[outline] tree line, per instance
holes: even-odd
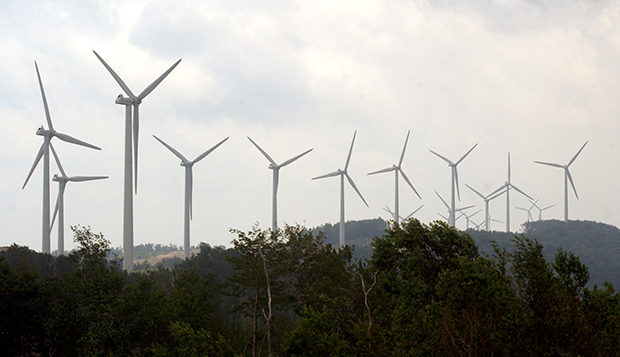
[[[541,243],[520,234],[511,238],[515,248],[508,250],[495,244],[493,254],[480,253],[471,236],[437,221],[427,225],[411,218],[400,225],[389,225],[382,236],[373,238],[371,260],[354,260],[352,247],[337,248],[325,242],[324,234],[297,226],[286,226],[274,233],[255,227],[247,232],[234,230],[233,248],[200,246],[200,253],[170,269],[161,268],[128,274],[122,270],[118,260],[107,258],[111,245],[101,234],[84,227],[72,227],[78,248],[68,256],[54,257],[14,245],[0,254],[0,355],[7,356],[308,356],[608,356],[620,355],[620,296],[609,283],[588,289],[589,269],[571,252],[558,248],[552,261],[545,260]]]

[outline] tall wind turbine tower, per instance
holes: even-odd
[[[395,206],[394,219],[397,226],[399,223],[399,217],[400,219],[399,210],[399,172],[407,183],[420,199],[422,199],[404,172],[401,167],[403,161],[406,148],[410,132],[409,130],[407,135],[400,158],[398,165],[394,165],[390,167],[369,173],[367,174],[370,175],[393,171],[395,172]]]
[[[536,202],[530,201],[533,205],[535,207],[539,210],[539,217],[538,219],[539,221],[542,220],[542,212],[555,206],[557,205],[555,204],[542,208],[541,208],[537,205],[538,199]]]
[[[279,179],[279,172],[280,168],[290,164],[308,153],[314,149],[310,149],[298,155],[287,160],[280,164],[278,164],[257,144],[249,137],[248,138],[254,145],[267,159],[270,162],[269,169],[273,170],[273,184],[272,207],[272,231],[274,234],[277,230],[277,194]]]
[[[342,247],[346,244],[345,241],[345,214],[344,207],[345,209],[344,194],[344,178],[346,177],[349,183],[357,193],[368,208],[368,205],[358,189],[351,178],[348,173],[348,168],[356,135],[356,131],[355,131],[345,165],[344,170],[338,169],[337,171],[316,177],[312,178],[312,180],[320,179],[328,177],[336,176],[340,176],[340,224],[340,247]]]
[[[116,99],[115,103],[121,105],[125,105],[125,136],[124,181],[123,246],[123,269],[129,272],[133,271],[133,203],[132,182],[135,173],[135,191],[137,194],[137,172],[139,125],[139,106],[144,98],[150,94],[179,63],[180,59],[158,78],[148,86],[138,95],[134,95],[127,85],[123,81],[101,57],[94,51],[93,51],[96,56],[113,77],[128,97],[124,97],[121,93]],[[134,157],[132,160],[132,132],[133,134],[133,153]],[[133,123],[132,120],[132,106],[133,108]]]
[[[181,160],[180,166],[185,167],[185,174],[184,217],[184,259],[190,258],[190,221],[192,217],[192,204],[193,182],[193,176],[192,169],[193,165],[205,158],[209,154],[226,141],[228,137],[218,143],[208,150],[204,152],[195,159],[191,161],[184,157],[182,154],[160,139],[157,136],[153,135],[153,137],[168,149]]]
[[[510,232],[510,198],[509,193],[511,188],[515,190],[525,196],[531,200],[532,198],[524,192],[517,187],[511,183],[511,172],[510,157],[510,153],[508,153],[508,170],[507,181],[502,186],[492,193],[492,195],[504,189],[506,193],[506,232]]]
[[[454,222],[455,224],[457,219],[464,215],[464,210],[475,207],[475,205],[472,205],[464,207],[458,208],[454,208],[450,207],[446,201],[441,197],[437,191],[435,191],[436,194],[442,202],[448,211],[448,212],[449,217],[447,217],[444,216],[438,213],[441,217],[447,220],[449,225],[449,218],[451,215],[452,216],[454,217]],[[456,217],[456,212],[461,212],[461,215],[458,217]],[[453,228],[456,225],[452,225]]]
[[[54,157],[61,174],[62,175],[54,175],[52,180],[59,183],[58,195],[55,208],[50,227],[50,231],[52,230],[57,214],[58,216],[58,254],[59,256],[64,254],[64,194],[67,182],[79,182],[105,179],[109,176],[76,176],[68,177],[63,168],[57,154],[51,144],[50,146]]]
[[[574,162],[577,157],[581,152],[588,142],[586,141],[580,149],[566,165],[562,165],[555,163],[551,163],[545,162],[535,161],[535,163],[551,166],[564,169],[564,220],[566,222],[568,222],[568,182],[569,180],[577,199],[579,199],[574,184],[572,177],[569,170],[569,166]]]
[[[50,184],[49,161],[49,154],[52,138],[57,137],[63,141],[99,150],[100,148],[74,138],[66,134],[60,133],[54,130],[49,109],[38,67],[35,60],[35,65],[44,108],[48,126],[47,131],[42,125],[36,132],[37,135],[43,136],[44,141],[40,148],[33,165],[26,179],[22,188],[23,189],[26,185],[39,162],[43,157],[43,202],[42,225],[42,253],[51,253],[50,234]]]
[[[456,218],[455,215],[455,190],[460,202],[460,194],[458,186],[458,175],[457,168],[458,164],[464,160],[464,158],[479,144],[476,144],[467,152],[455,163],[443,156],[431,150],[428,150],[432,153],[436,155],[448,163],[448,166],[451,167],[451,201],[450,212],[448,222],[449,225],[454,227]]]
[[[489,202],[505,193],[505,189],[500,192],[496,194],[497,190],[490,194],[486,196],[483,195],[479,192],[474,189],[470,186],[466,184],[465,185],[480,197],[482,198],[485,204],[485,220],[480,224],[484,223],[485,225],[485,230],[488,231],[490,230],[490,221]],[[506,186],[501,185],[500,189],[505,187]]]

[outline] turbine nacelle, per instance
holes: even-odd
[[[36,134],[37,135],[42,136],[46,136],[54,132],[51,130],[46,130],[42,125],[37,129]]]
[[[125,97],[121,94],[119,94],[115,101],[116,104],[123,105],[130,105],[139,104],[142,102],[135,99],[129,98],[130,97]]]

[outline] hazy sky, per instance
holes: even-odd
[[[563,219],[563,170],[535,164],[534,160],[566,164],[586,141],[590,142],[570,168],[580,200],[570,191],[569,218],[620,225],[619,205],[620,61],[620,1],[479,1],[468,4],[458,1],[219,1],[183,1],[181,5],[166,1],[66,1],[42,2],[5,0],[0,5],[0,171],[0,247],[14,243],[41,250],[42,166],[38,167],[25,189],[21,188],[43,139],[34,133],[46,121],[33,62],[38,61],[55,129],[101,147],[99,152],[53,140],[68,175],[109,175],[109,180],[68,184],[65,194],[65,247],[73,248],[69,225],[88,225],[111,240],[113,246],[122,246],[124,107],[113,103],[121,89],[93,54],[95,49],[137,94],[181,57],[183,62],[141,103],[138,194],[134,199],[136,245],[149,242],[182,245],[184,171],[178,159],[151,136],[157,135],[191,160],[227,136],[231,139],[194,167],[192,244],[228,245],[234,237],[228,229],[249,230],[257,221],[262,228],[270,228],[272,177],[267,161],[245,137],[250,136],[279,163],[312,147],[311,153],[280,171],[279,222],[312,226],[339,221],[339,179],[311,181],[313,177],[343,168],[353,133],[358,133],[348,171],[371,207],[367,208],[351,188],[345,187],[346,219],[390,218],[382,207],[394,205],[394,174],[366,175],[397,163],[408,130],[412,131],[402,167],[422,197],[422,201],[401,181],[401,213],[405,215],[424,204],[416,216],[425,223],[447,213],[434,191],[450,199],[450,168],[429,149],[456,161],[476,143],[480,144],[459,166],[461,204],[483,209],[483,202],[463,184],[467,183],[487,195],[507,180],[507,152],[512,158],[512,183],[546,206],[558,204],[543,213],[543,218]],[[527,216],[513,207],[530,207],[527,199],[511,191],[511,229],[516,232]],[[491,202],[491,217],[505,221],[505,197]],[[57,183],[51,182],[52,209],[56,201]],[[55,251],[57,232],[54,228],[51,247]],[[503,230],[505,225],[494,222],[492,229]],[[473,217],[473,221],[483,221],[483,212]]]

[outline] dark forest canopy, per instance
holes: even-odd
[[[365,261],[354,261],[350,246],[339,249],[326,242],[324,236],[298,226],[286,226],[273,235],[270,230],[232,231],[237,236],[231,249],[201,244],[199,253],[170,269],[161,268],[128,274],[120,269],[119,261],[106,259],[111,248],[103,236],[81,227],[73,228],[78,248],[65,258],[42,254],[15,245],[0,253],[0,355],[7,356],[107,356],[111,355],[162,356],[376,356],[399,355],[540,356],[564,355],[617,356],[620,339],[620,296],[608,282],[596,288],[588,288],[589,270],[574,253],[560,248],[548,259],[540,242],[522,235],[510,237],[510,250],[496,245],[490,255],[482,254],[470,235],[436,221],[427,225],[412,219],[397,227],[391,226],[372,242],[372,257]]]

